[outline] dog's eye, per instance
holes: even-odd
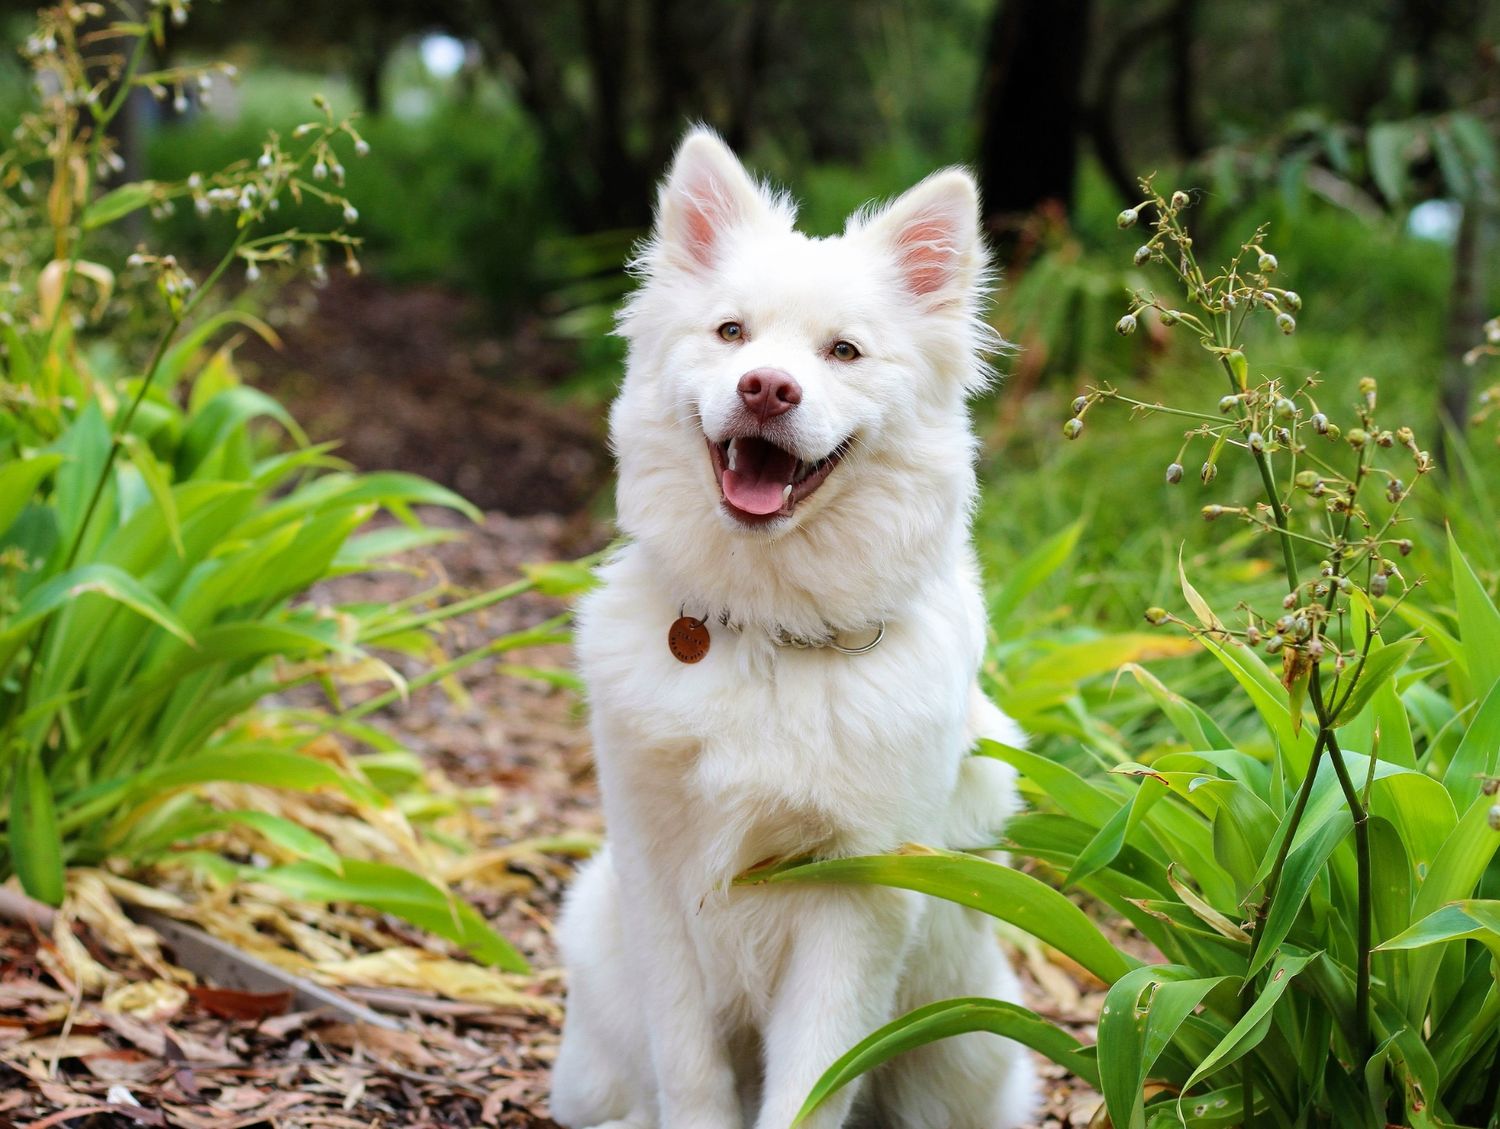
[[[717,332],[721,339],[730,342],[742,340],[743,336],[743,327],[740,323],[733,321],[728,321],[719,326]]]
[[[858,348],[848,341],[840,340],[833,345],[830,352],[833,357],[841,361],[852,361],[861,356]]]

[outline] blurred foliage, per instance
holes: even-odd
[[[539,281],[536,261],[537,233],[556,229],[558,220],[537,175],[538,152],[533,134],[525,120],[504,105],[444,106],[414,122],[387,116],[360,121],[360,131],[370,145],[369,156],[348,166],[346,192],[359,201],[363,250],[370,267],[395,283],[436,279],[483,297],[495,311],[516,315],[536,300]],[[229,127],[207,116],[163,127],[151,136],[149,164],[155,176],[180,181],[198,167],[215,167],[255,148],[272,129],[285,134],[306,118],[310,103],[296,83],[286,97],[248,99],[242,116]],[[223,241],[223,221],[206,223],[184,208],[158,221],[153,238],[200,257]],[[287,208],[285,223],[304,224],[315,202]]]

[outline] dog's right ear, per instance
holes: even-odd
[[[701,127],[693,129],[680,144],[670,171],[659,192],[654,241],[656,252],[671,263],[696,272],[712,267],[716,262],[726,235],[736,227],[768,217],[773,210],[763,190],[755,184],[729,147],[711,130]]]

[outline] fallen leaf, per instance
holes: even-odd
[[[126,1014],[149,1023],[165,1023],[181,1012],[188,999],[188,992],[179,984],[163,978],[125,983],[106,992],[99,1003],[105,1011]]]
[[[200,986],[188,989],[188,993],[196,1004],[209,1014],[228,1019],[249,1022],[257,1022],[287,1013],[293,999],[293,991],[255,992],[233,989]]]

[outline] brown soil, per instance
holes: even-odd
[[[601,409],[572,403],[554,391],[573,365],[570,346],[546,339],[539,324],[530,323],[503,337],[487,331],[479,304],[433,285],[394,290],[367,276],[349,277],[337,272],[323,289],[292,288],[275,319],[284,341],[279,349],[251,341],[238,354],[255,381],[282,400],[315,440],[340,439],[339,454],[364,470],[395,469],[419,473],[460,493],[478,507],[514,515],[575,514],[594,503],[609,479]]]

